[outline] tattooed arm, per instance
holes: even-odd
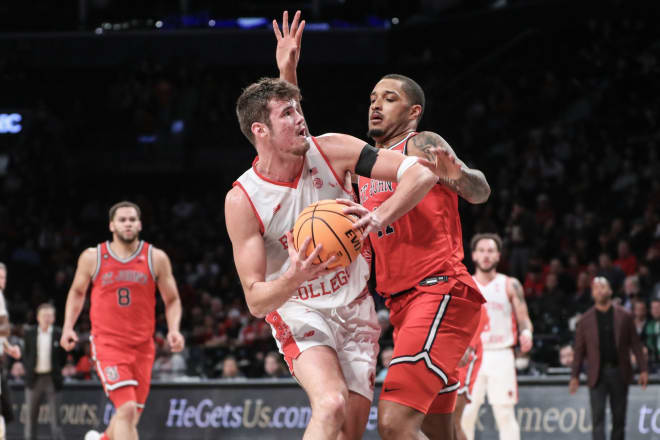
[[[491,191],[485,176],[480,170],[468,168],[457,156],[449,144],[440,136],[436,133],[425,131],[411,138],[407,143],[408,154],[423,157],[432,162],[438,161],[439,165],[444,165],[445,174],[440,176],[441,182],[469,202],[475,204],[487,202]]]
[[[524,292],[521,284],[516,278],[510,277],[507,280],[507,286],[506,288],[507,294],[512,304],[518,327],[521,350],[524,353],[528,352],[532,346],[532,337],[533,327],[530,319],[526,302],[524,296]]]

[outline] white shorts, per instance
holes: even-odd
[[[287,302],[275,312],[268,315],[266,319],[271,326],[280,351],[284,356],[293,376],[293,361],[304,351],[315,346],[329,346],[336,351],[348,389],[366,397],[371,401],[373,397],[376,365],[379,349],[378,340],[381,332],[371,295],[367,293],[348,305],[332,309],[315,309],[295,301]]]
[[[472,396],[472,403],[479,405],[483,404],[486,394],[491,405],[515,405],[518,401],[518,393],[514,354],[513,349],[509,348],[504,349],[490,350],[484,349],[481,367],[475,381]]]

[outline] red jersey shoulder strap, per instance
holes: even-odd
[[[97,258],[96,267],[91,279],[93,283],[95,281],[101,268],[101,255],[103,251],[103,247],[106,243],[100,243],[96,245],[97,254]]]

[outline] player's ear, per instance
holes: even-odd
[[[262,138],[266,137],[269,132],[268,128],[265,123],[258,122],[254,122],[251,126],[251,131],[253,134],[255,138]]]
[[[422,106],[418,104],[414,104],[416,105],[412,105],[410,109],[410,113],[411,119],[418,120],[422,112]]]
[[[115,231],[115,229],[112,220],[109,224],[109,230],[114,233]]]

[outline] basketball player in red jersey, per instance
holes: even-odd
[[[520,430],[515,414],[514,407],[518,399],[515,359],[513,349],[519,339],[521,351],[525,353],[531,349],[533,340],[532,335],[533,328],[530,320],[522,286],[517,279],[497,272],[502,243],[501,238],[496,234],[476,234],[471,240],[472,258],[475,263],[474,279],[487,301],[485,306],[488,316],[488,323],[481,333],[483,348],[483,357],[482,366],[475,380],[472,400],[465,408],[461,422],[463,430],[468,440],[474,439],[476,423],[480,407],[483,403],[486,395],[492,407],[501,440],[520,440]]]
[[[420,157],[443,164],[442,184],[436,185],[415,208],[396,221],[385,224],[370,236],[375,258],[377,291],[385,297],[394,329],[394,353],[382,391],[379,404],[379,433],[383,439],[420,439],[429,438],[448,439],[453,437],[452,415],[459,386],[457,368],[478,326],[481,306],[484,300],[462,261],[463,249],[457,194],[471,203],[484,203],[490,195],[490,188],[483,173],[466,166],[442,137],[432,132],[415,133],[425,106],[424,93],[417,83],[403,75],[387,75],[372,89],[369,116],[369,136],[376,141],[376,147],[396,151],[403,155]],[[358,183],[362,206],[346,201],[350,207],[346,212],[367,216],[387,201],[396,189],[396,184],[360,177]],[[291,37],[280,33],[276,23],[272,22],[278,43],[276,57],[281,78],[291,82],[297,82],[296,70],[300,52],[300,36]],[[300,16],[298,11],[292,21],[296,24]],[[288,16],[285,12],[283,22],[287,22]]]
[[[90,318],[92,328],[90,341],[96,368],[105,392],[113,403],[116,410],[105,433],[99,434],[92,431],[86,436],[86,440],[98,438],[104,440],[138,440],[137,425],[148,395],[155,352],[153,337],[155,326],[156,286],[165,304],[168,329],[167,339],[173,351],[178,352],[184,348],[184,339],[180,332],[181,304],[170,261],[166,253],[138,239],[141,230],[140,209],[136,204],[129,202],[120,202],[111,207],[109,214],[109,226],[113,239],[86,250],[81,254],[73,282],[67,298],[63,330],[60,344],[67,351],[73,350],[78,340],[74,327],[83,307],[88,286],[92,283]]]

